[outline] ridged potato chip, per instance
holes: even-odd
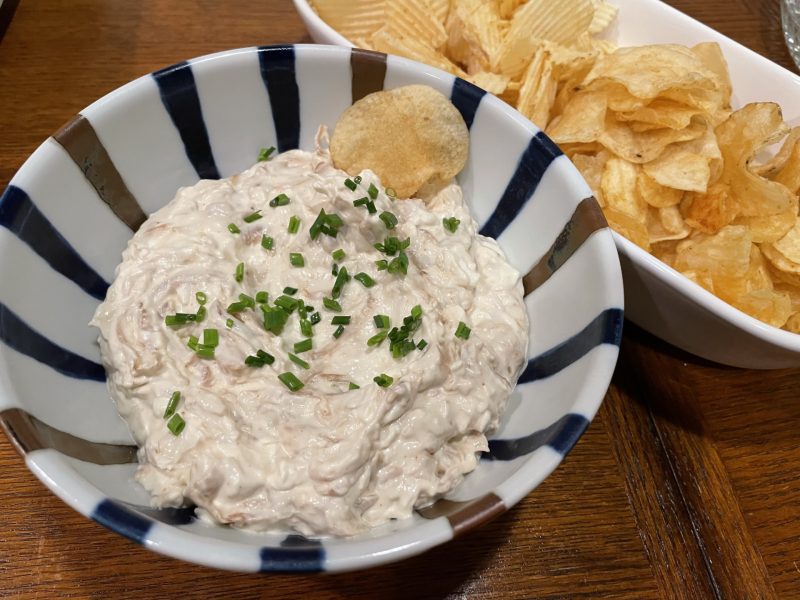
[[[549,52],[544,47],[540,46],[534,55],[524,75],[517,103],[517,109],[539,127],[545,128],[549,120],[550,112],[555,99],[557,83],[554,78],[553,67]]]
[[[331,137],[330,150],[334,165],[354,176],[367,168],[377,174],[385,186],[394,188],[399,198],[411,198],[426,182],[451,179],[462,170],[466,162],[469,148],[469,132],[461,115],[449,99],[429,86],[410,85],[390,90],[369,94],[349,107],[338,120]]]
[[[381,28],[386,19],[387,0],[311,0],[311,5],[322,19],[347,39],[361,38],[368,39],[369,35]]]
[[[386,12],[386,21],[383,28],[403,38],[411,38],[422,37],[427,45],[436,50],[441,50],[447,41],[448,36],[443,24],[433,13],[425,0],[393,0],[387,3]]]
[[[401,36],[383,26],[371,36],[370,41],[374,49],[381,52],[401,55],[422,62],[449,72],[462,78],[466,74],[454,63],[445,56],[433,48],[419,41],[413,37]]]

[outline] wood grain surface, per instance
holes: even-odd
[[[478,530],[416,558],[364,572],[323,576],[245,575],[215,571],[159,556],[123,539],[77,514],[45,489],[25,467],[7,439],[0,435],[0,598],[253,598],[635,598],[800,598],[800,370],[761,372],[719,367],[681,353],[628,323],[613,383],[598,416],[562,466],[515,508]],[[0,189],[39,143],[90,102],[137,76],[190,57],[234,47],[310,40],[289,1],[47,0],[5,1],[17,7],[0,45]],[[778,0],[671,0],[672,5],[786,67],[794,68],[782,42]]]

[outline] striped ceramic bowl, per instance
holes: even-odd
[[[339,571],[379,564],[415,554],[455,537],[505,511],[542,482],[577,441],[600,405],[616,362],[623,318],[620,269],[612,236],[587,186],[555,145],[513,109],[474,86],[438,70],[400,58],[340,47],[299,45],[241,49],[208,56],[163,69],[120,88],[85,109],[39,147],[16,174],[0,199],[0,406],[0,421],[34,474],[71,507],[125,537],[164,554],[215,567],[245,571]],[[199,522],[191,509],[151,509],[145,491],[132,481],[136,457],[131,437],[108,395],[94,330],[86,325],[105,293],[127,241],[144,219],[171,199],[178,188],[205,178],[227,177],[250,166],[262,146],[311,149],[318,125],[333,126],[344,109],[366,93],[412,83],[426,83],[450,97],[471,129],[470,157],[459,179],[483,234],[497,238],[513,265],[523,273],[531,331],[528,363],[510,400],[508,411],[479,465],[451,495],[405,519],[349,539],[309,539],[292,533],[255,535]]]

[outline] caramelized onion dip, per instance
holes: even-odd
[[[136,477],[158,507],[194,505],[203,520],[258,531],[294,530],[304,534],[353,535],[392,519],[401,519],[453,489],[476,466],[525,362],[528,334],[520,274],[510,266],[496,242],[479,234],[457,183],[443,183],[423,199],[395,200],[370,170],[353,179],[333,166],[324,139],[314,152],[292,150],[261,161],[241,174],[180,189],[173,200],[152,215],[130,241],[106,299],[93,315],[112,396],[140,448]]]

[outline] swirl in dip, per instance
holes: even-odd
[[[314,152],[288,151],[230,178],[183,187],[169,204],[152,215],[130,241],[106,299],[94,315],[112,396],[140,446],[137,480],[150,492],[154,506],[196,505],[199,516],[209,521],[259,531],[294,529],[304,534],[352,535],[395,518],[404,518],[454,488],[476,465],[480,451],[487,450],[486,432],[495,428],[524,362],[528,330],[520,278],[494,241],[479,235],[456,183],[439,186],[427,199],[392,200],[372,172],[364,171],[358,184],[334,166],[322,144]],[[282,329],[274,323],[289,313]],[[272,201],[282,193],[289,200]]]

